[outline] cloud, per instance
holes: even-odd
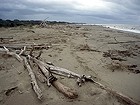
[[[45,17],[49,17],[49,20],[68,21],[72,22],[95,23],[129,23],[133,24],[140,23],[140,0],[1,0],[0,3],[0,18],[5,19],[35,19],[41,20],[47,18]]]

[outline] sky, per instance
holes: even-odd
[[[115,23],[122,24],[140,24],[140,0],[0,0],[0,18],[3,19],[7,19],[32,20],[43,20],[48,17],[49,22],[50,21],[61,21],[76,22],[94,24],[117,24]]]

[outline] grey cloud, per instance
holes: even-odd
[[[140,0],[103,0],[106,2],[110,3],[111,5],[109,10],[79,10],[74,8],[75,5],[76,7],[76,2],[66,2],[59,0],[59,2],[53,1],[49,1],[49,0],[45,3],[41,2],[36,2],[29,0],[1,0],[0,3],[0,18],[5,19],[41,19],[41,20],[47,17],[51,17],[48,19],[53,20],[55,20],[77,22],[97,23],[140,23],[140,18],[139,20],[140,14]]]

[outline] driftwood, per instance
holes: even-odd
[[[71,99],[74,99],[78,97],[78,96],[77,92],[73,89],[70,88],[64,85],[57,80],[55,81],[53,81],[52,84],[56,89],[62,93],[67,97]]]
[[[42,83],[46,83],[47,82],[47,78],[42,74],[40,70],[35,70],[35,75],[40,82]]]
[[[79,86],[83,85],[81,84],[87,81],[92,81],[93,83],[93,80],[91,76],[81,75],[78,74],[74,72],[68,70],[64,68],[58,67],[51,64],[46,64],[48,68],[49,67],[50,72],[58,75],[63,76],[70,78],[76,78],[77,80],[78,87]]]
[[[102,52],[96,49],[91,48],[88,44],[84,44],[83,46],[82,44],[78,46],[77,49],[79,49],[81,51],[89,51],[98,52]]]
[[[77,80],[77,82],[78,86],[82,86],[80,85],[86,81],[92,81],[93,83],[93,80],[91,76],[81,75],[78,74],[74,72],[68,70],[64,68],[62,68],[55,66],[51,63],[45,63],[34,58],[31,58],[35,61],[34,62],[38,63],[36,62],[40,62],[42,66],[40,67],[44,66],[43,69],[42,69],[43,71],[44,67],[48,69],[45,70],[49,70],[50,73],[56,74],[62,76],[64,76],[70,78],[76,78]]]
[[[43,62],[39,60],[37,60],[37,59],[30,56],[30,59],[34,61],[39,67],[42,72],[47,79],[47,85],[50,86],[51,85],[49,80],[50,74],[50,73],[45,67]]]
[[[26,46],[26,50],[31,50],[33,47],[34,45],[34,50],[48,49],[52,46],[45,44],[47,45],[37,44],[10,44],[12,45],[8,44],[1,44],[0,46],[2,49],[4,45],[7,49],[8,48],[16,50],[19,50]]]
[[[11,52],[4,46],[3,48],[5,49],[0,49],[0,52],[4,54],[10,55],[14,57],[20,62],[24,61],[23,60],[19,55],[13,52]]]
[[[124,95],[124,94],[121,93],[113,90],[108,87],[107,87],[102,84],[98,82],[94,81],[95,85],[96,84],[101,88],[112,94],[123,101],[130,105],[140,105],[140,104],[129,97]]]
[[[41,55],[43,52],[44,51],[40,51],[39,54],[34,58],[39,59]]]
[[[26,47],[25,45],[23,49],[21,49],[21,53],[20,51],[19,55],[24,54],[25,50],[26,52]]]
[[[116,62],[116,61],[109,64],[105,65],[111,70],[112,70],[113,73],[115,70],[124,70],[129,71],[133,73],[137,73],[136,74],[140,73],[140,70],[137,69],[137,65],[131,64],[126,64],[122,62]]]
[[[133,43],[140,42],[140,41],[130,41],[124,42],[120,42],[116,41],[118,42],[108,42],[108,44],[118,44],[129,43]]]
[[[31,78],[31,82],[33,89],[37,95],[38,99],[40,99],[41,101],[42,96],[42,92],[38,85],[34,74],[32,69],[31,69],[30,65],[27,60],[28,59],[24,58],[24,62],[27,69]]]
[[[47,18],[43,20],[40,24],[41,27],[47,27],[47,21],[46,20],[50,17],[47,17]]]
[[[30,59],[32,59],[37,65],[38,63],[38,65],[43,73],[47,79],[47,85],[50,86],[52,84],[55,88],[66,96],[71,99],[79,97],[78,96],[78,95],[76,91],[75,90],[68,87],[59,82],[56,78],[57,77],[54,77],[48,70],[49,68],[46,69],[45,65],[46,66],[44,62],[40,61],[35,58],[31,57]]]
[[[7,96],[11,95],[14,91],[15,90],[19,87],[16,86],[11,88],[7,90],[6,89],[5,95]]]
[[[42,73],[43,71],[45,75],[48,76],[48,69],[49,71],[49,72],[63,76],[69,77],[73,77],[80,78],[81,76],[80,75],[66,69],[55,66],[53,66],[53,65],[49,63],[45,63],[41,61],[36,59],[36,58],[31,57],[31,59],[39,65],[39,67],[43,70]],[[47,70],[47,74],[46,72]]]
[[[80,75],[66,69],[58,67],[52,65],[46,64],[50,69],[51,72],[59,75],[65,76],[71,78],[69,77],[73,77],[74,79],[74,77],[78,78],[82,77]]]
[[[108,50],[107,52],[103,52],[103,57],[109,57],[113,60],[126,61],[126,57],[136,56],[132,51],[126,50],[122,51],[118,50]]]
[[[9,40],[14,38],[12,37],[0,37],[1,43],[3,40],[7,40],[8,39]]]

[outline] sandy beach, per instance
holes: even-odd
[[[55,65],[69,70],[82,75],[90,75],[97,81],[112,89],[121,93],[131,98],[140,104],[140,34],[133,33],[102,27],[104,26],[88,25],[53,25],[46,28],[41,28],[37,26],[29,27],[0,28],[0,38],[8,37],[12,37],[14,39],[5,39],[0,41],[0,46],[14,46],[14,44],[20,45],[21,44],[43,44],[51,46],[49,49],[42,49],[42,53],[41,58],[47,62],[51,62]],[[38,100],[31,86],[30,82],[30,78],[27,71],[24,67],[22,63],[18,62],[15,58],[4,55],[0,53],[0,105],[63,105],[129,105],[115,96],[102,89],[98,86],[91,82],[87,82],[80,87],[78,87],[74,79],[58,76],[57,77],[62,83],[76,90],[78,94],[78,98],[74,99],[70,99],[66,98],[63,94],[56,90],[53,86],[49,87],[45,84],[43,84],[39,81],[37,81],[43,93],[43,100],[41,101]],[[13,90],[9,92],[9,89]]]

